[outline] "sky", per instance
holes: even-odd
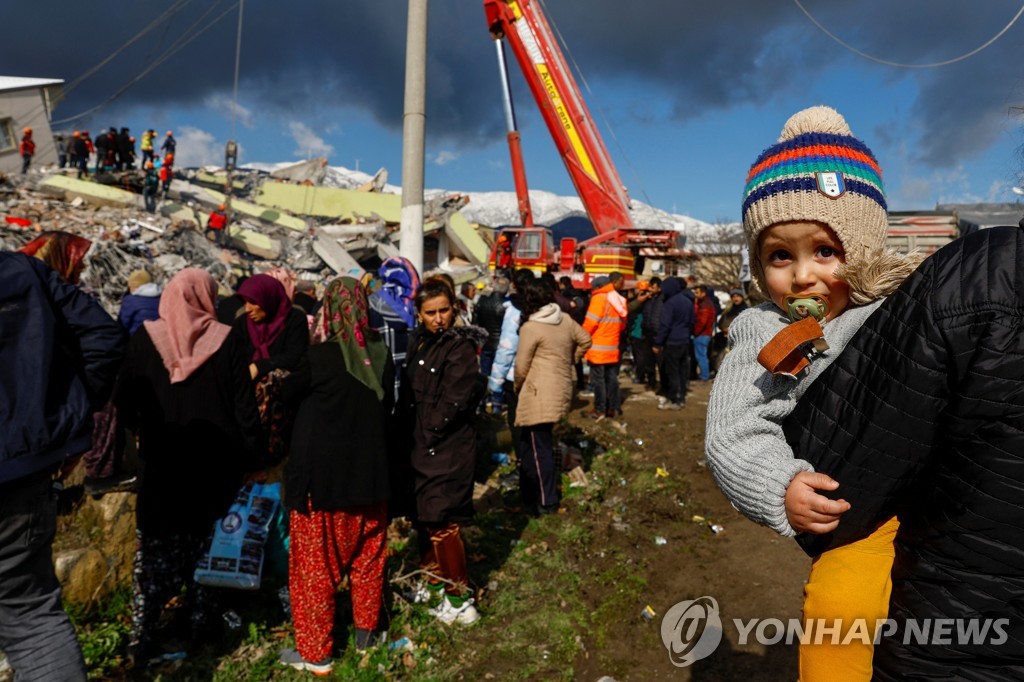
[[[1024,112],[1013,107],[1024,106],[1024,16],[987,48],[950,66],[900,69],[852,53],[812,23],[795,0],[708,2],[689,0],[544,0],[541,6],[562,38],[584,96],[630,196],[664,210],[710,222],[738,220],[744,176],[758,153],[775,142],[788,116],[816,103],[835,107],[879,159],[891,210],[932,209],[937,203],[1017,201],[1010,189],[1024,182]],[[50,1],[9,3],[0,55],[4,75],[65,79],[69,92],[53,113],[56,131],[129,126],[137,137],[146,128],[176,131],[179,165],[223,164],[224,143],[234,135],[241,147],[239,162],[279,162],[326,155],[330,164],[370,172],[386,167],[391,184],[401,185],[407,1],[396,0],[307,0],[290,3],[250,0],[244,4],[237,109],[232,108],[238,0],[110,0],[98,3]],[[429,4],[425,186],[466,192],[513,189],[496,55],[480,0],[434,0]],[[800,0],[808,12],[840,41],[877,59],[918,66],[954,60],[989,42],[1024,8],[1018,0],[864,0],[852,3]],[[529,187],[572,196],[574,188],[510,53],[511,76]]]

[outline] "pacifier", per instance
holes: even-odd
[[[785,297],[786,308],[792,322],[798,322],[804,319],[811,318],[823,323],[828,315],[830,308],[828,300],[825,296],[817,294],[811,294],[800,296],[790,295]]]

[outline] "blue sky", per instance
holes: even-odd
[[[816,28],[793,2],[741,0],[716,4],[660,0],[634,2],[546,0],[547,15],[560,31],[591,89],[583,93],[631,196],[661,208],[709,221],[739,219],[740,193],[747,168],[761,150],[774,142],[787,116],[808,105],[827,104],[838,109],[880,160],[891,209],[928,209],[940,202],[1011,201],[1022,172],[1020,114],[1010,108],[1023,102],[1024,18],[979,55],[942,69],[901,69],[880,65],[850,53]],[[263,0],[248,0],[245,7],[237,136],[242,148],[240,162],[278,162],[326,154],[331,164],[372,172],[386,166],[393,184],[401,184],[401,139],[406,1],[313,0],[290,8]],[[74,116],[103,102],[181,36],[206,31],[98,113],[60,126],[95,129],[127,125],[138,135],[144,127],[176,130],[181,163],[218,163],[231,132],[230,107],[237,14],[228,0],[136,2],[112,0],[101,11],[58,0],[52,3],[18,3],[10,24],[36,27],[0,44],[0,62],[8,75],[65,78],[69,83],[113,52],[165,10],[178,11],[75,88],[55,112],[55,120]],[[430,4],[426,186],[461,191],[512,190],[494,48],[478,0],[435,0]],[[843,4],[806,0],[803,5],[842,40],[879,58],[917,64],[948,60],[976,48],[1001,30],[1022,7],[1014,0],[966,3],[943,0],[866,1]],[[510,62],[530,188],[573,195],[572,185],[514,62]]]

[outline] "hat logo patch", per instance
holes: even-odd
[[[846,188],[843,176],[841,172],[816,172],[816,179],[818,191],[830,198],[835,199],[840,197],[846,192]]]

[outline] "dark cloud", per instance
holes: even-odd
[[[715,2],[645,0],[641,2],[546,0],[548,16],[561,31],[592,86],[628,81],[649,90],[659,109],[681,120],[736,106],[778,101],[800,92],[810,80],[868,62],[845,51],[816,29],[793,3],[750,0]],[[365,110],[387,127],[401,128],[407,2],[392,0],[310,0],[306,2],[252,2],[246,3],[241,85],[246,105],[262,114],[296,116],[321,124],[343,123],[345,110]],[[908,103],[920,141],[916,153],[931,164],[946,165],[985,148],[1006,125],[1007,108],[1019,94],[1019,65],[1024,62],[1023,19],[1002,40],[967,62],[952,67],[909,71],[876,66],[878,77],[908,80]],[[917,63],[944,60],[977,46],[1003,27],[1019,8],[1018,0],[992,0],[984,4],[947,0],[864,0],[855,4],[804,0],[805,7],[843,40],[885,59]],[[495,57],[480,0],[434,0],[430,6],[428,81],[428,125],[432,136],[469,147],[498,139],[503,125]],[[109,1],[99,10],[87,3],[53,0],[5,7],[5,38],[0,43],[0,63],[7,74],[65,78],[71,81],[123,43],[174,3]],[[117,106],[201,104],[210,95],[231,92],[236,14],[231,13],[128,92],[115,107],[94,117],[89,125],[105,127]],[[91,108],[113,93],[181,35],[212,6],[211,18],[233,4],[227,0],[196,0],[70,94],[55,116],[59,119]],[[637,102],[609,103],[612,117],[648,117]],[[520,107],[529,106],[522,79],[512,66]]]

